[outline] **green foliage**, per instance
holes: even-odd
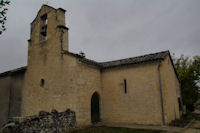
[[[7,20],[6,15],[8,9],[7,6],[8,4],[9,6],[10,2],[9,0],[0,0],[0,34],[1,36],[2,32],[6,30],[5,24]]]
[[[115,127],[107,127],[101,126],[103,127],[94,127],[86,129],[75,131],[71,132],[74,133],[164,133],[164,131],[155,130],[151,130],[137,129],[121,128],[117,127],[113,128]]]
[[[200,117],[200,115],[189,112],[188,113],[181,115],[183,116],[179,119],[176,119],[170,122],[169,125],[171,126],[180,127],[184,127],[190,123],[193,119],[196,119]]]
[[[200,56],[196,56],[192,58],[194,59],[189,59],[189,57],[184,57],[184,55],[181,55],[181,57],[177,59],[173,60],[175,61],[175,67],[178,74],[179,79],[181,84],[182,94],[183,105],[184,103],[189,111],[193,111],[194,109],[194,104],[198,99],[199,98],[198,91],[198,87],[199,89],[198,83],[200,83]]]
[[[199,98],[195,104],[194,104],[196,109],[200,110],[200,100]]]

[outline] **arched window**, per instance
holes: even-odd
[[[100,122],[100,115],[99,100],[99,96],[97,92],[96,92],[92,95],[91,102],[91,122],[94,123]]]

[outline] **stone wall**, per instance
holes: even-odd
[[[158,72],[158,67],[159,63],[153,63],[149,64],[145,64],[109,69],[102,71],[102,97],[102,105],[101,116],[103,122],[115,122],[128,123],[145,124],[162,125],[162,116],[161,107],[160,92]],[[169,55],[166,59],[161,62],[161,84],[163,92],[164,115],[166,124],[170,123],[173,120],[180,118],[180,114],[179,110],[178,99],[180,97],[180,91],[179,82],[174,71]],[[125,94],[124,80],[126,80],[127,91]]]
[[[15,70],[10,71],[0,74],[0,109],[1,107],[0,116],[0,126],[1,128],[2,124],[6,123],[8,118],[13,117],[20,116],[21,112],[21,98],[22,100],[21,93],[21,89],[23,84],[24,74],[26,69],[24,68],[20,68]]]
[[[6,76],[8,77],[0,77],[0,106],[1,110],[0,113],[0,126],[7,121],[9,114],[8,115],[9,109],[9,104],[10,100],[9,102],[10,98],[9,100],[10,92],[10,76]]]
[[[21,93],[21,89],[23,85],[24,79],[24,73],[26,72],[20,72],[12,74],[11,78],[10,91],[10,98],[9,96],[10,101],[9,114],[9,118],[19,116],[21,115],[21,99],[22,101]]]
[[[102,98],[102,111],[101,113],[103,122],[111,122],[130,123],[143,124],[147,124],[162,125],[161,108],[158,74],[158,70],[157,69],[158,63],[152,63],[150,64],[146,64],[131,66],[126,66],[112,69],[108,69],[102,72],[103,97]],[[124,79],[126,83],[127,92],[125,93]]]
[[[172,120],[179,119],[181,115],[179,111],[179,106],[178,99],[180,96],[180,87],[179,82],[176,76],[171,62],[169,57],[168,57],[162,62],[161,67],[161,77],[162,81],[163,97],[164,111],[165,119],[166,123],[170,123]]]
[[[66,38],[67,34],[66,30],[63,36],[63,40],[60,39],[62,34],[61,29],[56,27],[60,25],[65,25],[65,22],[59,20],[64,14],[57,9],[53,9],[47,6],[42,6],[42,7],[33,23],[35,23],[31,35],[31,41],[29,41],[28,64],[24,79],[24,84],[22,88],[21,116],[28,116],[37,114],[41,110],[51,111],[53,109],[60,111],[64,111],[67,107],[76,112],[76,117],[78,125],[91,125],[90,112],[91,98],[93,93],[97,92],[101,95],[101,86],[100,73],[99,69],[93,66],[83,63],[77,58],[69,54],[63,54],[61,47],[63,46],[64,50],[67,50],[68,43]],[[46,13],[48,13],[47,17],[48,19],[47,36],[47,40],[40,42],[38,36],[40,33],[40,28],[41,16]],[[44,81],[44,85],[40,85],[42,78]]]
[[[52,110],[51,113],[43,111],[41,111],[40,110],[39,115],[35,116],[25,117],[12,118],[0,131],[0,133],[66,133],[76,128],[76,117],[75,112],[69,110],[69,109],[64,112],[57,112],[56,110]]]

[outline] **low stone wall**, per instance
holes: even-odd
[[[0,133],[66,133],[76,128],[76,117],[75,112],[71,111],[69,109],[64,112],[57,112],[56,110],[52,110],[52,112],[51,113],[43,111],[40,111],[38,116],[23,117],[13,118],[9,120],[9,122],[5,125],[3,127],[0,131]]]

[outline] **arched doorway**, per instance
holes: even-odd
[[[91,121],[92,123],[96,123],[100,121],[100,115],[99,100],[99,96],[97,92],[96,92],[92,95],[91,102]]]

